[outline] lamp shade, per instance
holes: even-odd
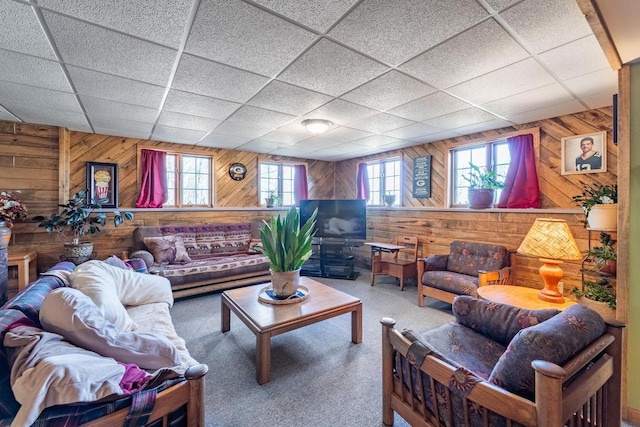
[[[537,218],[533,225],[517,250],[518,253],[543,258],[555,260],[581,260],[583,257],[565,220],[546,218]]]
[[[302,122],[302,125],[306,127],[308,131],[314,134],[319,134],[324,132],[328,130],[333,124],[330,120],[316,119],[307,119]]]

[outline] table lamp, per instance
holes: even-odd
[[[541,300],[553,303],[564,303],[564,298],[558,289],[558,282],[563,278],[563,272],[559,265],[565,260],[581,260],[583,257],[565,220],[546,218],[537,218],[518,249],[517,253],[521,254],[539,257],[543,265],[538,269],[544,283],[544,287],[537,296]]]

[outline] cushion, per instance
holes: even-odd
[[[478,276],[478,270],[495,271],[507,266],[510,260],[508,251],[504,246],[485,243],[470,242],[462,241],[453,241],[450,246],[450,253],[448,257],[447,270],[473,276]]]
[[[153,255],[157,264],[186,263],[191,261],[183,242],[181,235],[177,234],[178,235],[170,235],[159,237],[146,237],[143,239],[145,244]]]
[[[113,323],[118,330],[125,331],[134,330],[137,326],[130,318],[118,295],[118,290],[113,276],[109,271],[114,270],[126,271],[115,267],[111,266],[101,261],[93,260],[80,264],[72,274],[71,279],[71,287],[79,290],[90,297],[106,319]]]
[[[255,254],[262,253],[256,248],[262,248],[262,242],[260,238],[252,238],[249,243],[249,247],[247,251],[248,254]]]
[[[458,323],[474,330],[506,346],[520,330],[543,322],[560,313],[558,309],[528,310],[466,296],[458,296],[453,300],[452,311]]]
[[[537,325],[524,329],[517,333],[497,363],[492,372],[489,381],[505,389],[528,399],[534,400],[534,390],[535,372],[531,365],[532,360],[542,360],[561,365],[565,363],[573,356],[580,351],[605,332],[606,326],[599,314],[580,303],[569,307],[559,314]]]
[[[134,252],[130,255],[130,259],[140,259],[144,260],[145,263],[147,268],[148,268],[152,267],[154,263],[154,259],[153,255],[149,252],[145,250],[139,250]]]
[[[112,255],[103,261],[104,262],[108,264],[119,268],[126,269],[130,268],[125,262],[117,256],[116,255]]]
[[[70,288],[60,288],[51,292],[43,301],[40,312],[40,322],[46,330],[60,335],[70,342],[78,346],[124,363],[135,364],[144,369],[157,369],[174,366],[180,363],[175,346],[165,337],[158,334],[119,331],[113,324],[104,318],[97,307],[90,298],[78,290]]]
[[[139,258],[133,258],[126,261],[127,264],[133,271],[144,274],[148,274],[149,272],[146,263],[143,259]]]

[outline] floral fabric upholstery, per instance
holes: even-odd
[[[531,400],[534,398],[534,370],[531,365],[532,360],[543,360],[562,365],[572,357],[605,332],[606,326],[599,314],[581,304],[575,304],[548,320],[519,332],[510,343],[491,374],[489,381],[514,393]]]
[[[428,271],[423,274],[422,280],[425,285],[459,295],[466,295],[474,297],[478,296],[477,292],[478,284],[478,277],[470,276],[463,274],[447,271]]]

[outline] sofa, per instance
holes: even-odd
[[[270,281],[268,258],[254,248],[261,243],[259,238],[252,238],[252,234],[258,236],[259,227],[250,223],[233,223],[231,224],[203,224],[181,225],[146,226],[137,227],[134,231],[131,258],[144,258],[151,271],[169,279],[175,298],[252,284]]]
[[[544,427],[570,425],[621,426],[621,399],[622,323],[606,323],[596,312],[580,304],[572,305],[561,313],[554,309],[530,311],[464,296],[454,298],[452,308],[455,319],[448,324],[426,332],[412,330],[396,331],[393,319],[382,318],[383,424],[392,426],[395,412],[414,427],[439,426],[535,426]]]
[[[171,319],[170,310],[173,300],[169,282],[164,278],[135,272],[127,267],[95,260],[76,266],[69,262],[59,262],[0,308],[0,338],[3,344],[0,350],[0,426],[20,426],[27,425],[56,426],[84,425],[89,426],[137,425],[204,426],[204,378],[208,368],[193,359],[186,348],[184,340],[177,335]]]
[[[498,284],[512,284],[515,265],[515,253],[507,250],[504,246],[484,243],[461,241],[453,241],[450,245],[450,253],[445,255],[435,255],[417,260],[418,279],[418,306],[424,306],[424,297],[428,296],[451,304],[457,295],[468,295],[477,297],[477,288],[480,286]]]

